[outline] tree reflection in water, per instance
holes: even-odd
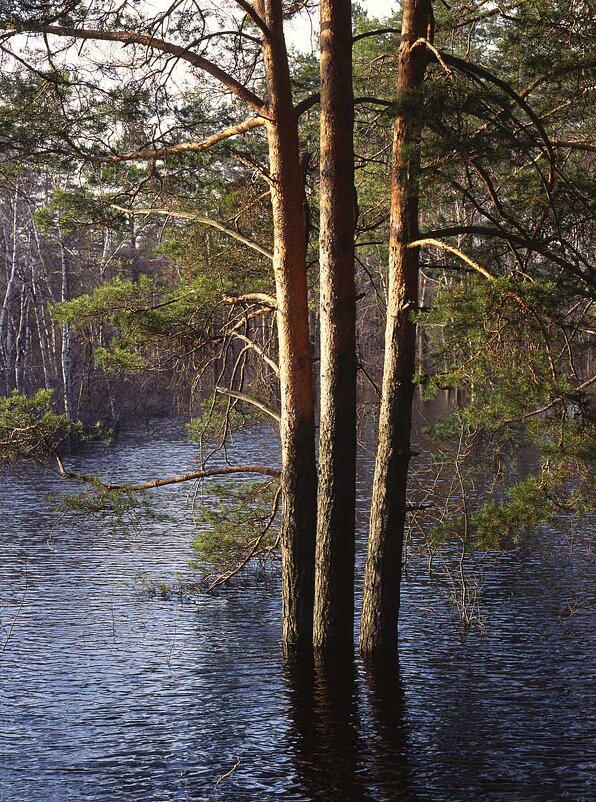
[[[404,697],[397,659],[358,666],[352,654],[333,657],[287,657],[285,665],[285,675],[289,701],[290,745],[300,786],[295,790],[312,802],[377,802],[384,800],[395,802],[423,802],[409,789],[408,746],[404,712]]]

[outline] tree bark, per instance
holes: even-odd
[[[351,0],[322,0],[320,4],[320,96],[320,382],[319,478],[315,586],[314,643],[316,648],[353,648],[354,605],[356,390],[354,246],[355,204],[353,133],[352,42]]]
[[[416,91],[422,84],[427,60],[425,43],[413,44],[426,37],[432,9],[428,0],[404,0],[397,82],[397,98],[401,108],[394,124],[392,169],[388,299],[383,379],[377,451],[372,494],[368,554],[366,565],[359,647],[364,654],[395,651],[397,647],[397,623],[399,610],[403,544],[406,519],[406,495],[410,450],[411,422],[414,387],[416,328],[411,316],[418,306],[419,249],[407,246],[418,238],[419,219],[420,125],[419,108],[421,100]]]
[[[72,396],[72,363],[71,340],[70,329],[68,323],[64,323],[61,328],[61,364],[63,392],[63,400],[64,414],[70,422],[75,420]],[[58,237],[60,250],[61,270],[61,301],[64,302],[70,299],[70,283],[69,266],[63,234],[59,225],[58,228]]]
[[[286,649],[311,648],[314,592],[314,561],[316,514],[316,472],[314,446],[314,410],[311,349],[309,336],[308,295],[306,269],[306,227],[303,203],[303,180],[300,162],[297,114],[293,105],[288,59],[284,36],[281,0],[258,0],[256,10],[270,31],[263,37],[263,53],[269,96],[267,129],[274,233],[273,264],[276,284],[281,404],[282,491],[283,495],[281,528],[283,644]]]
[[[9,395],[14,387],[14,364],[15,360],[14,349],[14,335],[12,315],[12,305],[14,297],[17,276],[18,234],[19,210],[19,180],[16,181],[13,199],[13,208],[12,229],[10,258],[7,273],[7,280],[5,294],[2,306],[0,310],[0,347],[3,351],[4,361],[5,387],[5,395]],[[4,241],[8,241],[6,235]]]

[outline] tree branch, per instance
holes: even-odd
[[[194,471],[176,476],[157,479],[136,483],[116,484],[103,482],[94,476],[68,471],[58,453],[54,451],[59,471],[64,478],[100,487],[104,490],[111,492],[122,491],[140,491],[212,477],[246,473],[259,474],[279,478],[280,474],[279,470],[266,466],[252,465],[230,466],[216,467]]]
[[[423,237],[427,239],[436,239],[461,235],[474,235],[502,239],[540,254],[550,261],[571,272],[591,286],[596,286],[596,276],[592,276],[588,273],[583,271],[565,259],[552,252],[545,243],[514,234],[503,229],[474,225],[462,225],[460,226],[453,226],[441,229],[424,232]]]
[[[263,402],[248,395],[240,392],[221,387],[216,387],[215,392],[243,401],[254,406],[273,418],[279,423],[281,419],[280,414],[275,410]]]
[[[200,141],[186,142],[154,149],[146,148],[121,154],[101,155],[86,153],[77,149],[70,151],[60,148],[54,149],[57,153],[95,163],[117,163],[138,160],[148,160],[152,161],[186,153],[203,151],[220,142],[235,136],[240,135],[265,124],[266,120],[262,117],[253,117],[243,122],[228,127]]]
[[[457,248],[433,238],[424,238],[407,244],[409,248],[428,246],[434,246],[452,253],[470,266],[486,278],[493,281],[495,277],[484,268]]]
[[[95,41],[108,41],[119,42],[126,46],[136,44],[174,56],[200,69],[213,77],[225,86],[234,94],[256,109],[260,113],[267,117],[267,104],[249,89],[214,63],[182,46],[147,35],[131,31],[114,31],[68,27],[30,23],[10,23],[4,22],[1,27],[6,31],[14,31],[18,33],[43,33],[56,36]]]
[[[320,93],[315,93],[297,103],[295,107],[296,114],[298,117],[311,108],[316,105],[320,102]]]
[[[274,255],[270,250],[256,242],[245,237],[237,231],[226,226],[218,221],[212,219],[197,213],[177,211],[161,208],[130,209],[111,203],[111,207],[117,210],[130,215],[148,215],[153,214],[166,215],[178,219],[184,219],[196,221],[212,227],[239,241],[245,245],[272,260]]]
[[[445,52],[441,50],[437,56],[433,51],[432,56],[439,62],[441,58],[445,64],[478,79],[485,80],[497,86],[511,98],[526,114],[533,124],[544,144],[551,166],[551,181],[552,179],[552,170],[555,158],[552,144],[541,121],[524,98],[517,93],[508,83],[484,68]]]
[[[252,6],[247,0],[235,0],[236,4],[245,11],[246,14],[261,31],[265,37],[270,38],[272,32],[265,22]]]
[[[281,485],[277,490],[268,521],[259,534],[254,540],[248,553],[237,566],[225,573],[217,577],[207,588],[207,592],[211,591],[216,587],[226,583],[234,576],[238,574],[257,553],[264,538],[270,529],[276,517],[279,506],[279,502],[281,495]]]
[[[539,408],[515,418],[506,419],[503,423],[504,425],[520,421],[543,414],[558,404],[565,401],[570,396],[577,396],[596,383],[596,375],[593,376],[571,391],[568,396],[561,395]]]
[[[238,339],[244,342],[261,357],[266,364],[273,370],[277,377],[279,377],[279,368],[275,361],[268,356],[263,349],[248,337],[235,331],[234,336]]]
[[[223,298],[224,302],[233,304],[257,303],[268,307],[273,310],[277,310],[278,306],[275,298],[265,293],[254,292],[236,296],[224,296]]]
[[[355,35],[352,40],[353,43],[357,42],[364,39],[375,36],[390,34],[401,35],[401,28],[388,27],[386,28],[378,29],[364,32],[360,34]]]
[[[554,139],[551,144],[556,147],[566,148],[591,152],[596,152],[596,142],[594,142],[583,140],[564,140]]]

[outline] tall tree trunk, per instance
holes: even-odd
[[[47,335],[48,330],[48,326],[46,322],[43,307],[43,303],[40,297],[41,293],[38,287],[35,271],[32,276],[32,299],[33,309],[37,331],[40,354],[44,380],[44,389],[51,389],[53,385],[52,374]],[[32,270],[36,269],[34,264]]]
[[[113,381],[108,370],[103,367],[103,373],[106,383],[110,407],[111,425],[117,430],[119,423],[119,414],[116,395]],[[104,230],[104,236],[99,269],[99,275],[100,285],[104,283],[106,278],[109,257],[110,239],[110,232],[107,226]],[[99,345],[103,347],[106,343],[105,332],[103,322],[99,323]]]
[[[281,0],[258,0],[255,8],[270,30],[263,38],[263,53],[269,96],[269,119],[267,123],[274,235],[274,268],[278,309],[277,314],[281,400],[282,489],[283,493],[281,532],[282,567],[283,641],[286,648],[311,648],[314,588],[314,562],[316,511],[316,472],[314,446],[314,410],[306,267],[306,228],[303,204],[303,180],[300,162],[297,116],[292,101],[289,67],[284,36]]]
[[[354,245],[355,204],[353,133],[352,43],[351,2],[347,0],[320,0],[321,83],[320,120],[320,329],[321,333],[319,472],[315,589],[314,642],[316,648],[353,647],[354,603],[356,396]]]
[[[27,358],[29,354],[30,342],[30,313],[28,291],[26,285],[22,285],[20,299],[20,310],[15,347],[14,380],[17,391],[21,394],[25,394],[25,381]]]
[[[429,0],[404,0],[397,82],[397,96],[402,109],[394,124],[391,188],[391,208],[388,299],[383,379],[378,442],[372,494],[368,554],[366,566],[360,638],[362,653],[376,653],[395,650],[397,646],[397,622],[399,610],[401,569],[406,513],[406,495],[410,449],[416,342],[416,327],[411,316],[418,306],[419,251],[407,245],[418,238],[419,212],[418,194],[419,188],[421,126],[418,107],[421,100],[415,91],[422,85],[427,59],[426,46],[414,42],[427,36],[431,11]]]
[[[19,183],[17,179],[14,193],[10,260],[8,265],[6,289],[0,313],[0,345],[4,358],[5,394],[10,395],[14,385],[14,335],[12,315],[12,306],[17,275],[18,237]],[[5,240],[7,243],[9,237],[5,236]]]
[[[74,421],[74,412],[72,394],[72,361],[71,336],[68,323],[64,323],[61,328],[61,366],[63,390],[63,401],[64,413],[69,421]],[[61,301],[67,301],[70,297],[70,281],[68,260],[62,232],[59,226],[58,231],[61,265]]]

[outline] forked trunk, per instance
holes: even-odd
[[[411,315],[418,306],[419,252],[407,245],[418,238],[419,208],[420,137],[421,133],[419,105],[422,101],[416,92],[423,82],[427,58],[425,44],[416,41],[426,38],[431,12],[429,0],[404,0],[397,83],[397,97],[402,109],[394,124],[391,188],[391,208],[388,299],[383,379],[378,442],[372,493],[370,525],[360,636],[360,646],[363,653],[391,651],[397,648],[397,622],[399,610],[401,569],[406,513],[406,494],[409,462],[416,345],[416,327]]]
[[[314,562],[316,511],[316,473],[314,447],[314,410],[306,267],[306,227],[303,203],[303,180],[300,162],[297,117],[292,101],[289,67],[283,29],[281,0],[260,0],[255,5],[270,31],[263,39],[263,52],[269,95],[269,120],[267,124],[274,233],[274,268],[278,309],[277,318],[281,396],[282,489],[283,493],[281,532],[283,623],[283,640],[285,648],[311,648],[314,587]]]
[[[318,648],[353,647],[356,410],[355,301],[354,272],[354,221],[355,199],[353,153],[352,26],[350,0],[320,0],[321,83],[320,88],[320,333],[320,396],[319,477],[315,589],[314,644]]]

